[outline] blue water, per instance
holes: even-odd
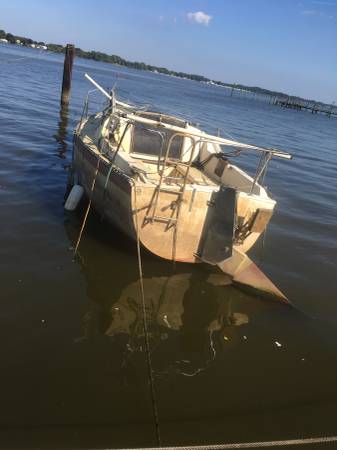
[[[60,110],[60,89],[63,66],[62,56],[0,44],[0,194],[1,204],[0,263],[1,297],[0,311],[1,379],[0,446],[26,447],[40,443],[72,447],[105,445],[110,447],[156,445],[152,416],[137,290],[137,262],[134,246],[92,213],[82,241],[78,258],[73,260],[72,250],[80,228],[82,213],[66,215],[63,206],[72,147],[72,131],[80,117],[86,92],[92,88],[84,78],[86,71],[107,89],[115,85],[117,94],[122,99],[187,118],[212,133],[221,127],[226,134],[242,141],[279,148],[294,154],[292,161],[272,160],[265,182],[278,204],[262,246],[262,239],[250,255],[291,300],[293,308],[251,296],[232,287],[219,289],[207,282],[207,270],[184,265],[177,268],[180,282],[172,289],[171,313],[179,325],[168,328],[156,318],[164,283],[175,283],[171,265],[148,257],[144,261],[145,284],[151,327],[152,354],[162,440],[165,445],[275,439],[336,433],[336,402],[337,232],[336,119],[277,107],[239,93],[232,97],[227,89],[77,58],[74,68],[71,103],[68,111]],[[254,157],[243,156],[238,162],[248,170],[253,170]],[[103,107],[105,101],[101,94],[93,94],[93,109]]]

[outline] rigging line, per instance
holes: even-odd
[[[134,189],[135,215],[135,220],[137,240],[137,249],[138,265],[140,286],[142,305],[143,325],[147,358],[148,373],[149,377],[151,391],[151,395],[153,416],[155,427],[156,437],[158,446],[161,447],[161,440],[159,424],[159,417],[157,403],[156,399],[152,364],[149,337],[147,322],[144,287],[143,278],[142,262],[141,253],[139,231],[138,213],[137,202],[136,182],[132,179]]]

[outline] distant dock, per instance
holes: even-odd
[[[337,117],[337,107],[335,102],[328,104],[321,102],[317,102],[313,100],[307,100],[291,96],[271,94],[267,92],[261,92],[245,89],[241,86],[239,87],[235,84],[231,86],[222,86],[230,89],[229,97],[239,97],[266,102],[272,105],[275,105],[286,108],[300,111],[304,110],[312,113],[313,114],[324,114],[328,117]]]
[[[302,102],[297,99],[293,100],[291,98],[283,99],[275,98],[273,104],[283,107],[291,109],[300,110],[307,110],[314,114],[321,113],[319,114],[324,114],[329,117],[333,116],[337,116],[337,111],[336,106],[333,102],[331,105],[327,105],[312,101],[305,101],[307,102],[302,101]]]

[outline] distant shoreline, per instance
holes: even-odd
[[[164,67],[159,67],[136,61],[129,61],[117,55],[109,55],[103,52],[91,51],[85,51],[80,48],[75,47],[76,56],[87,59],[109,63],[140,70],[152,72],[200,82],[210,85],[214,85],[240,91],[246,91],[257,94],[276,98],[282,101],[313,102],[322,105],[329,106],[329,104],[322,102],[317,102],[314,100],[305,99],[297,96],[291,96],[287,94],[254,86],[247,86],[240,84],[223,82],[218,80],[213,80],[204,76],[182,72],[173,71]],[[0,30],[0,42],[4,43],[20,45],[27,47],[51,51],[55,53],[65,53],[65,46],[51,43],[47,44],[43,42],[35,41],[29,38],[14,35],[3,30]]]

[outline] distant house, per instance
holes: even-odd
[[[2,38],[1,37],[0,42],[7,43],[8,43],[8,40],[4,38]]]
[[[18,39],[16,39],[15,43],[19,45],[21,44],[21,41]]]
[[[30,47],[35,48],[36,48],[36,45],[34,44],[30,44]]]

